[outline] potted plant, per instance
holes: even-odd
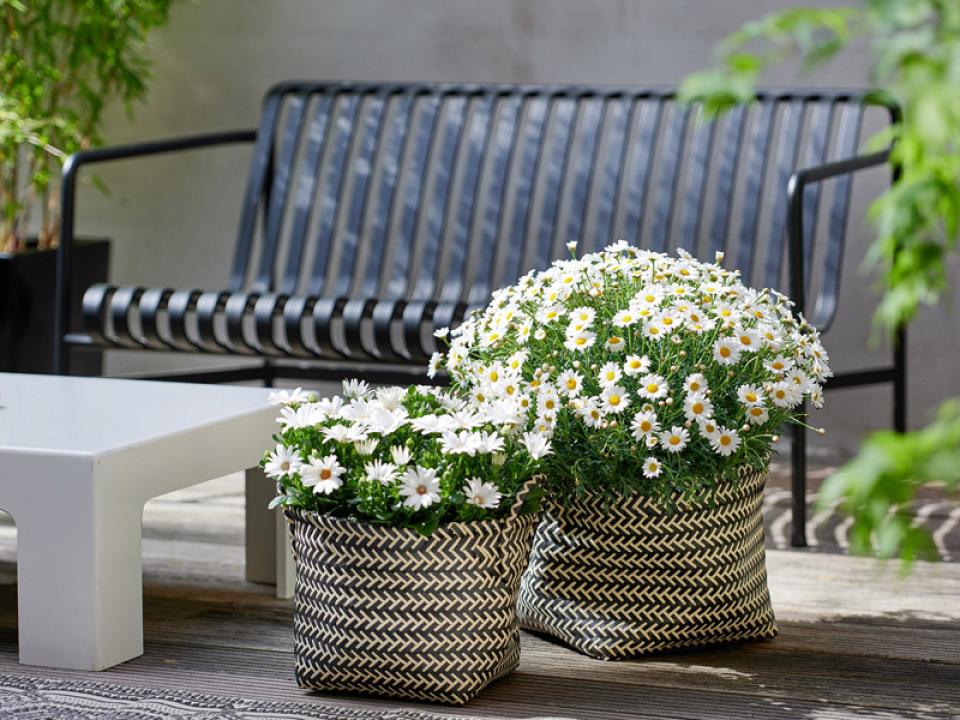
[[[518,601],[523,625],[556,636],[580,651],[599,658],[616,659],[666,649],[774,636],[776,629],[766,583],[761,498],[772,443],[783,422],[799,421],[794,410],[804,398],[822,404],[820,384],[830,373],[816,330],[793,314],[788,300],[777,292],[744,288],[737,274],[682,253],[677,257],[637,249],[622,241],[601,252],[555,262],[547,271],[529,273],[515,286],[496,292],[489,306],[453,331],[447,354],[434,356],[432,370],[446,366],[455,388],[483,406],[490,398],[517,397],[534,429],[552,437],[553,453],[543,463],[546,500]]]
[[[99,144],[102,113],[108,103],[118,98],[128,107],[144,96],[149,72],[144,43],[148,30],[165,22],[172,0],[124,0],[109,2],[82,0],[5,0],[0,3],[0,227],[0,371],[50,372],[53,368],[51,333],[54,311],[55,251],[59,229],[59,203],[56,188],[61,164],[72,152]],[[76,245],[71,286],[80,290],[108,278],[109,242],[89,239]],[[86,353],[75,366],[78,373],[97,374],[100,369],[99,353]],[[71,305],[79,309],[79,296]]]
[[[403,697],[459,704],[469,701],[488,683],[510,672],[520,659],[516,598],[539,502],[533,479],[551,444],[539,434],[518,432],[520,416],[506,407],[490,406],[479,412],[461,400],[434,389],[379,388],[374,394],[363,382],[345,382],[344,396],[319,401],[298,391],[279,394],[281,432],[263,464],[266,474],[278,483],[279,494],[272,505],[283,507],[290,524],[297,567],[295,598],[296,677],[300,687]]]

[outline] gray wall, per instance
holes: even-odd
[[[156,70],[150,97],[131,122],[118,107],[110,113],[105,133],[112,143],[255,125],[261,93],[272,81],[287,78],[672,84],[709,62],[712,46],[745,20],[790,4],[781,0],[263,0],[189,0],[174,7],[170,24],[150,39]],[[107,198],[88,188],[82,192],[80,230],[115,238],[112,277],[118,281],[216,287],[224,281],[249,151],[241,147],[114,165],[101,175],[112,190]],[[960,348],[955,300],[945,309],[925,311],[916,323],[911,337],[911,422],[924,422],[944,394],[958,391],[951,360]],[[868,348],[872,295],[869,281],[859,276],[858,265],[870,236],[869,226],[858,220],[848,255],[842,312],[826,341],[837,368],[860,366],[883,357]],[[855,446],[864,432],[887,423],[889,393],[884,388],[831,393],[827,409],[814,421],[830,427],[829,444],[845,452]],[[855,49],[828,72],[802,77],[789,67],[768,78],[771,84],[858,86],[865,84],[865,55]],[[197,359],[112,352],[107,366],[113,373],[197,363]],[[874,178],[855,186],[856,200],[861,211],[880,180]]]

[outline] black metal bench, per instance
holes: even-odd
[[[472,86],[285,82],[266,93],[259,129],[86,151],[72,156],[64,167],[56,335],[57,371],[68,372],[70,350],[85,346],[261,357],[256,367],[165,376],[196,381],[363,376],[374,381],[405,382],[418,378],[433,349],[433,329],[458,323],[469,310],[484,305],[492,290],[565,253],[565,242],[575,239],[585,252],[621,238],[658,251],[681,247],[708,259],[721,249],[750,283],[785,289],[819,329],[827,330],[837,310],[853,171],[885,163],[886,153],[857,157],[865,115],[880,111],[888,123],[897,110],[870,106],[859,93],[792,90],[760,93],[756,101],[713,122],[674,102],[672,90],[611,87]],[[224,289],[98,285],[87,289],[83,302],[84,330],[65,328],[77,176],[83,166],[124,158],[251,142],[253,156],[228,283]],[[892,382],[895,428],[905,427],[905,362],[903,333],[899,334],[891,366],[838,375],[827,388]],[[800,427],[793,431],[794,544],[804,543],[805,434]]]

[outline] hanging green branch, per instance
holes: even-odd
[[[893,145],[889,163],[900,170],[897,180],[868,209],[877,234],[868,254],[868,264],[880,271],[883,295],[876,317],[879,327],[890,330],[909,320],[921,305],[935,305],[949,286],[949,263],[955,259],[960,223],[960,4],[954,0],[864,0],[858,5],[824,9],[794,8],[746,25],[719,46],[717,66],[687,78],[681,92],[684,99],[703,102],[707,111],[716,114],[754,98],[756,85],[768,68],[789,59],[799,59],[807,70],[838,60],[838,55],[856,39],[868,41],[872,59],[869,78],[879,91],[893,98],[902,110],[902,120],[869,142],[873,150]],[[956,469],[960,454],[960,414],[954,405],[946,405],[938,420],[922,432],[898,436],[886,432],[872,436],[856,459],[827,481],[823,489],[821,503],[840,498],[854,517],[854,541],[857,548],[912,559],[929,551],[929,540],[901,511],[921,485],[945,482],[950,489],[957,486]]]

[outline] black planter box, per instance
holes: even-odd
[[[53,372],[53,331],[56,277],[56,250],[28,249],[15,253],[0,253],[0,371],[11,372],[48,373]],[[92,284],[107,281],[109,258],[109,241],[101,239],[75,241],[72,256],[72,290],[70,331],[80,330],[80,309],[83,292]],[[71,361],[71,374],[98,375],[102,373],[102,352],[94,350],[74,351]]]

